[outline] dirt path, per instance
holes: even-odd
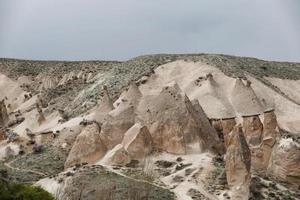
[[[119,172],[119,171],[114,170],[113,168],[109,166],[105,166],[108,170],[119,175],[124,177],[135,181],[149,184],[153,186],[158,187],[165,190],[169,190],[169,189],[160,185],[156,184],[152,182],[146,181],[147,180],[136,179],[132,177],[131,177]]]
[[[15,162],[14,161],[14,160],[7,163],[4,163],[5,166],[11,169],[19,171],[28,172],[34,173],[39,175],[44,176],[46,177],[47,175],[41,172],[33,170],[26,169],[22,169],[15,167],[11,166],[11,163]]]

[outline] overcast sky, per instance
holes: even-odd
[[[0,0],[0,57],[21,58],[29,59],[76,60],[104,59],[123,60],[144,54],[163,53],[219,53],[262,58],[269,60],[300,61],[300,0],[117,0]]]

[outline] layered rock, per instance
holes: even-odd
[[[225,165],[227,181],[229,187],[231,191],[231,199],[242,200],[249,200],[249,190],[251,175],[250,176],[251,160],[251,156],[250,151],[244,136],[241,125],[236,125],[233,130],[228,136],[228,145],[225,158]]]
[[[135,107],[127,105],[129,106],[122,106],[118,107],[110,112],[108,114],[105,119],[101,128],[102,128],[100,136],[105,145],[110,149],[111,149],[116,145],[121,143],[123,139],[125,133],[128,129],[134,125],[135,121],[135,115],[134,108]]]
[[[77,137],[72,147],[67,159],[65,163],[65,168],[67,168],[76,164],[84,163],[85,162],[90,163],[94,163],[100,159],[104,156],[107,150],[106,146],[105,145],[102,141],[100,137],[100,133],[101,129],[99,125],[97,123],[93,123],[85,126],[82,131]]]
[[[2,127],[6,126],[9,120],[9,116],[7,110],[4,99],[0,101],[0,127]]]
[[[201,121],[197,112],[188,98],[180,89],[177,84],[173,83],[172,85],[163,88],[161,92],[157,95],[143,96],[137,108],[138,118],[137,120],[146,125],[148,128],[153,139],[154,144],[156,148],[172,153],[179,154],[185,154],[189,152],[200,152],[214,142],[208,143],[204,141],[209,137],[205,135],[214,133],[204,133],[201,128]]]
[[[142,159],[146,157],[146,156],[150,154],[153,148],[153,143],[151,135],[146,126],[142,126],[141,124],[137,123],[129,129],[125,134],[122,143],[125,149],[129,154],[132,159]]]

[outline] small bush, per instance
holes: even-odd
[[[0,179],[0,199],[3,200],[54,200],[54,199],[51,194],[39,187],[35,187],[28,185],[15,183],[11,183],[4,181]]]

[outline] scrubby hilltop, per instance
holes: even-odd
[[[0,168],[6,179],[17,182],[38,184],[60,199],[110,199],[263,199],[298,199],[299,195],[300,174],[299,170],[300,146],[299,140],[300,124],[300,64],[296,63],[266,61],[250,58],[208,54],[161,54],[138,57],[127,61],[80,61],[76,62],[56,61],[36,61],[9,59],[0,59],[0,161]],[[279,162],[280,158],[285,158],[285,163]],[[136,195],[135,190],[141,191]]]

